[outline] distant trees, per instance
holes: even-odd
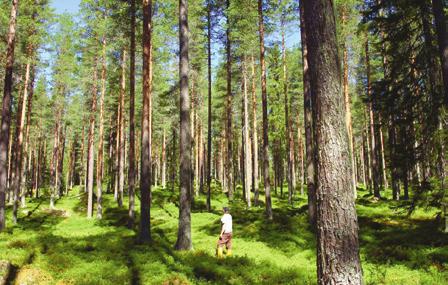
[[[48,196],[51,208],[56,208],[58,199],[82,184],[80,195],[86,202],[87,217],[108,215],[102,198],[112,193],[120,208],[129,196],[127,227],[133,229],[137,220],[140,242],[150,242],[152,189],[162,187],[163,195],[179,195],[179,225],[176,250],[192,249],[191,209],[203,207],[212,212],[214,191],[227,192],[229,205],[243,199],[248,209],[264,206],[267,218],[277,223],[276,206],[294,208],[307,190],[309,222],[318,234],[319,283],[361,283],[354,195],[358,189],[367,188],[375,199],[388,199],[390,189],[394,200],[405,200],[402,205],[411,212],[421,205],[444,207],[447,170],[446,158],[447,42],[443,1],[392,0],[302,1],[203,0],[129,1],[82,0],[78,22],[70,14],[52,15],[48,1],[26,0],[11,0],[7,11],[1,10],[0,23],[11,28],[0,44],[1,81],[5,77],[0,140],[0,230],[4,229],[6,203],[11,202],[13,221],[19,221],[26,198]],[[19,49],[14,50],[16,29]],[[282,194],[287,182],[288,198]],[[300,30],[300,45],[294,42]]]

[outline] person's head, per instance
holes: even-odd
[[[223,211],[226,215],[227,214],[229,213],[229,208],[227,207],[223,207]]]

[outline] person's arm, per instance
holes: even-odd
[[[222,224],[222,230],[221,228],[220,239],[224,233],[224,224]]]
[[[224,217],[222,218],[221,219],[221,224],[222,222],[220,237],[221,238],[224,233],[224,225],[225,225],[224,221]]]

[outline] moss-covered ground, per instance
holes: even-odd
[[[111,193],[104,196],[104,219],[86,219],[85,194],[77,187],[56,202],[56,210],[49,210],[48,198],[28,199],[26,208],[20,210],[19,223],[14,226],[9,218],[6,232],[0,234],[0,260],[9,260],[14,266],[9,281],[14,284],[316,284],[316,242],[307,220],[306,197],[297,195],[292,206],[287,205],[287,196],[273,195],[274,219],[268,222],[264,217],[263,203],[248,210],[238,197],[230,205],[234,221],[234,245],[233,256],[219,261],[215,256],[215,247],[220,228],[221,207],[229,204],[227,199],[214,184],[212,199],[213,212],[206,212],[204,195],[195,198],[192,216],[192,236],[194,250],[187,252],[177,252],[173,248],[176,238],[178,220],[177,195],[168,189],[153,188],[152,219],[152,243],[148,245],[139,244],[137,238],[137,226],[131,230],[127,228],[127,207],[118,208]],[[448,235],[441,232],[435,219],[436,211],[431,209],[418,209],[410,216],[398,206],[402,203],[388,200],[376,200],[360,188],[357,203],[360,228],[361,254],[365,284],[448,284]],[[10,219],[11,213],[10,206],[7,212]]]

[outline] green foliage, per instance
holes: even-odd
[[[195,199],[192,216],[193,252],[175,252],[172,247],[176,239],[177,217],[177,197],[170,190],[157,188],[153,191],[153,242],[149,245],[141,245],[136,242],[136,229],[127,229],[127,210],[116,206],[112,196],[106,194],[104,203],[106,210],[102,221],[84,218],[85,206],[85,195],[79,187],[57,202],[56,210],[46,209],[46,197],[32,200],[27,207],[21,210],[19,224],[0,234],[0,259],[9,259],[17,269],[17,274],[26,274],[32,268],[35,276],[46,276],[55,282],[83,284],[104,284],[111,283],[130,284],[134,282],[145,284],[160,284],[177,281],[192,284],[315,284],[315,239],[308,225],[305,202],[302,197],[296,197],[293,208],[287,205],[287,201],[274,196],[274,221],[268,222],[262,219],[263,207],[246,210],[243,201],[238,200],[230,206],[234,221],[234,257],[219,260],[215,258],[215,245],[219,230],[220,208],[228,203],[217,184],[213,184],[212,213],[205,212],[204,196]],[[361,190],[358,208],[362,259],[366,284],[442,284],[448,281],[446,270],[448,255],[448,246],[444,234],[439,232],[431,219],[433,211],[418,210],[409,218],[403,213],[396,212],[394,208],[399,202],[376,201]]]

